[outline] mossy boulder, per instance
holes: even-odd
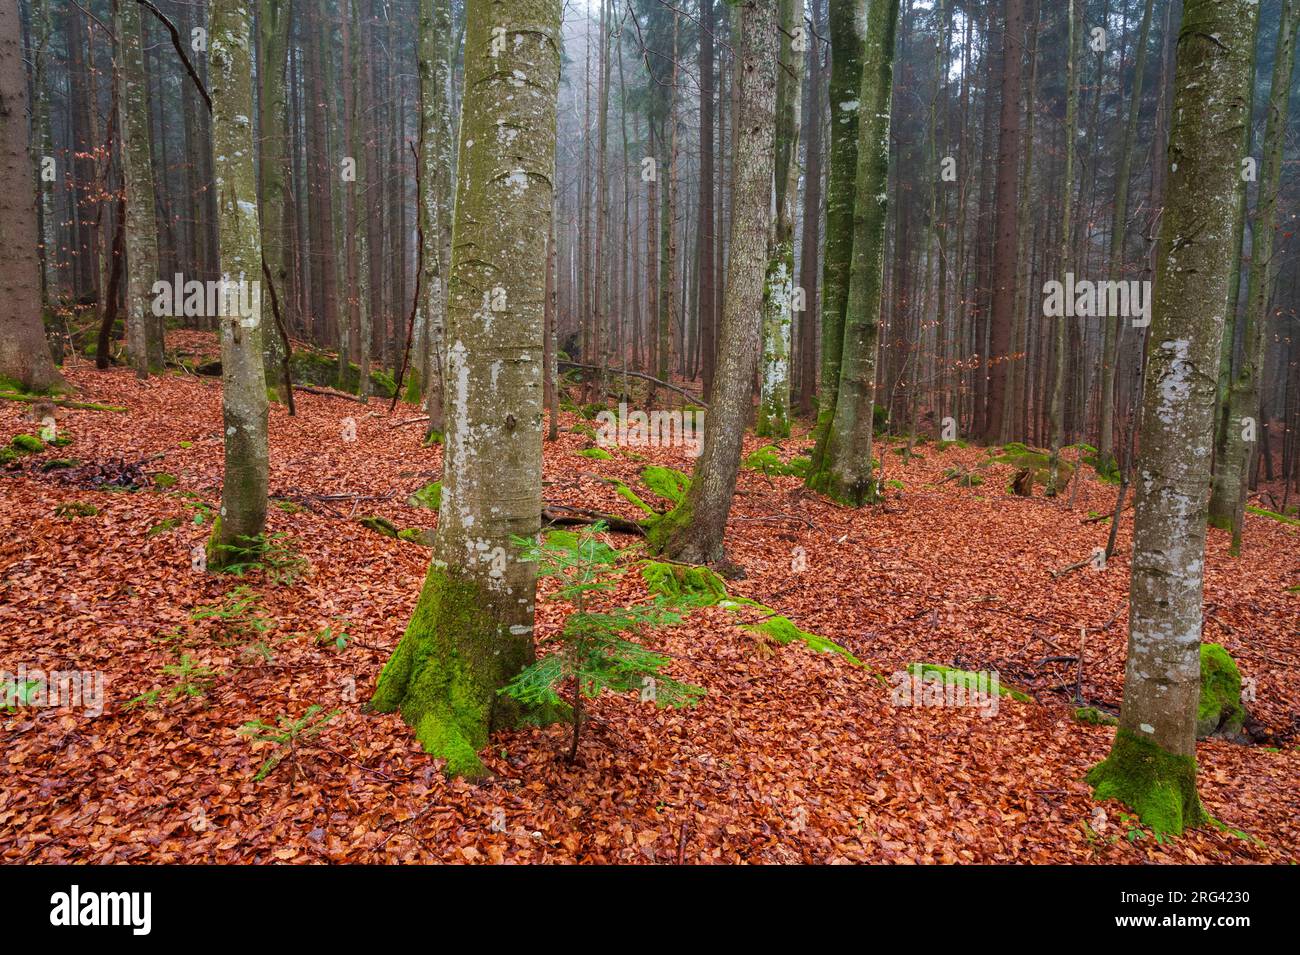
[[[929,676],[937,676],[940,682],[953,685],[960,684],[970,691],[984,692],[995,684],[996,675],[989,671],[969,671],[936,664],[918,662],[908,665],[908,672],[924,679]],[[997,691],[1000,696],[1008,697],[1020,702],[1032,702],[1032,698],[1024,692],[997,682]]]
[[[393,523],[385,518],[377,516],[368,516],[357,519],[360,524],[378,533],[395,539],[399,537],[399,531]]]
[[[1197,739],[1204,739],[1214,736],[1236,739],[1241,738],[1246,712],[1241,700],[1241,678],[1239,670],[1231,655],[1219,644],[1202,644],[1200,650],[1201,683],[1197,717]]]
[[[435,511],[440,509],[442,493],[441,481],[434,481],[425,485],[408,496],[407,501],[408,506],[419,507]]]
[[[305,349],[296,349],[290,361],[292,379],[297,383],[328,387],[356,394],[360,380],[360,367],[349,361],[341,377],[337,356]],[[381,371],[373,371],[370,376],[373,394],[390,399],[397,387],[391,375]]]
[[[10,447],[16,454],[31,454],[43,452],[46,447],[45,443],[37,436],[25,433],[21,433],[14,436],[10,443]]]
[[[602,448],[597,447],[595,448],[590,448],[579,451],[578,455],[591,460],[611,460],[614,456]]]
[[[727,597],[725,584],[720,576],[706,567],[653,561],[649,561],[642,567],[642,575],[650,591],[673,599],[673,601],[702,606],[714,605]]]
[[[1084,724],[1098,726],[1113,726],[1118,725],[1118,719],[1112,715],[1094,707],[1089,706],[1075,709],[1073,715],[1076,721]]]
[[[745,468],[760,471],[770,476],[805,476],[811,463],[809,458],[802,456],[795,456],[787,463],[780,458],[780,449],[772,444],[757,449],[745,458],[743,464]]]

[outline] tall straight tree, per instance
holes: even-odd
[[[1017,189],[1020,166],[1020,136],[1021,82],[1025,31],[1024,0],[1005,0],[1002,58],[1001,109],[995,196],[997,230],[993,256],[993,288],[988,361],[988,403],[983,437],[988,444],[1003,441],[1004,404],[1008,399],[1008,373],[1012,358],[1012,323],[1019,273],[1018,260],[1019,237]]]
[[[1252,454],[1258,441],[1267,435],[1261,426],[1261,380],[1268,324],[1268,301],[1277,271],[1275,248],[1279,223],[1279,193],[1295,56],[1298,0],[1282,0],[1259,178],[1259,193],[1253,222],[1251,259],[1244,316],[1243,353],[1239,368],[1231,378],[1228,392],[1226,440],[1221,457],[1216,462],[1209,523],[1232,532],[1231,552],[1239,553]]]
[[[285,80],[288,58],[291,0],[260,0],[258,13],[259,153],[260,216],[262,253],[279,302],[287,309],[292,298],[286,294],[290,265],[286,235],[287,105]],[[264,367],[267,378],[278,381],[282,373],[284,345],[279,334],[273,329],[263,333]]]
[[[716,361],[716,334],[717,314],[714,179],[714,55],[715,41],[714,0],[700,0],[700,32],[698,58],[700,94],[699,117],[699,194],[698,219],[699,325],[701,340],[701,361],[703,385],[706,397],[711,389]]]
[[[1127,118],[1119,155],[1119,165],[1116,175],[1114,208],[1110,241],[1108,270],[1110,281],[1122,281],[1132,154],[1141,110],[1143,85],[1154,0],[1146,0],[1140,28]],[[1104,329],[1098,456],[1105,465],[1114,461],[1115,374],[1118,357],[1119,328],[1117,318],[1103,317]]]
[[[536,565],[520,559],[514,538],[539,532],[541,508],[543,349],[547,229],[553,201],[557,102],[561,57],[560,0],[516,0],[508,5],[485,0],[470,0],[467,11],[464,93],[447,322],[447,424],[442,502],[430,568],[409,626],[379,678],[370,706],[380,712],[400,711],[428,753],[445,758],[447,773],[475,777],[485,772],[476,751],[486,744],[490,732],[540,717],[496,692],[534,659],[533,633]]]
[[[17,0],[0,0],[0,176],[7,187],[0,192],[0,222],[4,222],[8,248],[0,264],[0,386],[40,392],[63,388],[64,381],[51,358],[43,327],[40,266],[38,255],[37,194],[29,150],[28,93],[23,61],[22,30]]]
[[[777,81],[774,188],[776,213],[769,245],[769,260],[764,289],[760,399],[756,431],[759,435],[783,438],[790,433],[790,374],[791,340],[795,299],[794,266],[794,233],[795,203],[799,173],[796,160],[800,125],[800,85],[808,38],[803,22],[803,0],[780,0],[781,57]]]
[[[1072,222],[1077,121],[1077,107],[1079,90],[1075,0],[1069,0],[1066,11],[1067,23],[1067,60],[1065,146],[1062,200],[1060,251],[1058,265],[1064,281],[1064,274],[1070,266],[1072,251]],[[1050,475],[1048,489],[1054,495],[1058,485],[1060,450],[1064,443],[1065,425],[1066,350],[1067,333],[1065,316],[1055,318],[1054,329],[1055,348],[1054,355],[1054,374],[1050,401],[1051,439]]]
[[[808,485],[836,500],[857,506],[875,498],[877,490],[872,463],[876,364],[883,293],[885,234],[889,210],[888,192],[893,63],[900,0],[874,0],[868,16],[862,62],[855,189],[853,243],[849,286],[844,319],[839,381],[823,457],[809,469]]]
[[[1186,0],[1178,46],[1173,121],[1168,151],[1169,191],[1159,242],[1160,254],[1149,335],[1137,469],[1128,649],[1121,716],[1110,756],[1087,775],[1098,799],[1117,798],[1135,810],[1143,822],[1160,833],[1177,833],[1208,821],[1196,789],[1195,732],[1199,694],[1206,504],[1214,430],[1217,368],[1232,261],[1236,185],[1241,173],[1242,124],[1248,122],[1252,27],[1260,9],[1257,0]]]
[[[820,474],[840,380],[840,363],[844,340],[845,308],[848,296],[854,243],[855,184],[857,171],[859,104],[862,80],[862,27],[866,19],[866,0],[829,0],[829,27],[831,58],[829,92],[830,114],[830,151],[827,189],[823,271],[820,388],[816,434],[810,477]]]
[[[721,318],[718,363],[702,451],[685,501],[662,519],[652,533],[651,544],[670,557],[688,562],[722,564],[725,558],[723,540],[738,475],[744,428],[752,408],[752,390],[759,343],[763,288],[767,257],[773,183],[778,21],[772,0],[742,0],[739,4],[741,36],[737,51],[739,62],[739,139],[736,144],[731,230],[726,279],[726,295]]]
[[[259,546],[265,526],[268,480],[268,404],[262,345],[263,328],[259,296],[250,291],[261,286],[262,270],[256,172],[254,162],[251,13],[243,0],[210,0],[210,91],[213,109],[214,188],[218,207],[221,281],[228,292],[247,289],[247,294],[227,294],[219,317],[223,382],[224,468],[221,515],[213,531],[208,558],[208,568],[219,569]],[[238,296],[249,309],[232,307],[231,299]]]
[[[420,140],[421,174],[419,180],[419,219],[422,242],[421,294],[427,340],[424,355],[425,406],[428,417],[426,436],[441,435],[444,428],[444,334],[446,303],[443,256],[444,236],[450,229],[447,196],[451,175],[451,130],[450,125],[451,44],[452,40],[450,0],[421,0],[421,27],[419,37],[420,113]]]
[[[126,327],[130,361],[139,379],[161,371],[164,366],[163,321],[153,313],[151,306],[153,284],[158,275],[158,251],[150,121],[141,35],[140,9],[135,0],[114,0],[114,25],[117,36],[117,61],[115,73],[121,86],[117,95],[117,128],[120,139],[122,176],[125,193],[125,230],[127,293]]]

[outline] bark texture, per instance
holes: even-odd
[[[27,80],[23,64],[22,33],[17,0],[0,0],[0,180],[8,186],[0,192],[0,222],[4,223],[6,251],[0,264],[0,387],[37,391],[59,390],[65,385],[51,358],[43,327],[35,181],[29,151]]]
[[[1114,797],[1128,804],[1154,829],[1175,834],[1208,821],[1195,787],[1195,733],[1199,691],[1206,508],[1221,335],[1230,276],[1242,124],[1248,122],[1249,48],[1259,5],[1253,0],[1187,0],[1178,45],[1176,86],[1169,151],[1169,198],[1160,237],[1160,254],[1149,338],[1136,488],[1128,650],[1121,720],[1111,755],[1088,775],[1098,799]]]
[[[771,217],[771,186],[773,179],[778,28],[775,4],[764,0],[745,0],[739,4],[742,37],[739,46],[739,137],[736,147],[732,221],[716,374],[702,451],[686,500],[662,519],[651,536],[651,543],[669,556],[687,562],[721,564],[724,560],[723,540],[739,469],[745,423],[752,409],[752,386],[758,353],[763,292]]]
[[[223,480],[221,516],[214,529],[208,560],[208,568],[218,568],[238,559],[259,545],[265,526],[268,476],[268,403],[262,345],[263,329],[260,290],[262,268],[254,152],[251,35],[250,13],[242,0],[213,0],[210,9],[210,92],[213,104],[214,185],[218,208],[220,264],[223,285],[229,290],[242,290],[242,309],[226,300],[218,317],[221,338],[225,467]]]
[[[513,538],[539,532],[541,507],[543,344],[547,228],[553,202],[556,112],[560,59],[560,0],[518,0],[509,4],[470,0],[467,14],[465,82],[447,322],[447,417],[443,494],[431,564],[417,607],[401,642],[381,674],[370,705],[379,712],[399,711],[428,752],[445,759],[447,773],[477,778],[485,773],[476,751],[487,743],[489,732],[551,715],[528,712],[496,692],[534,658],[533,637],[536,566],[519,560]]]

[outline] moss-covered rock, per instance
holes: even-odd
[[[169,489],[174,487],[178,484],[178,479],[174,474],[163,472],[152,475],[152,482],[155,487],[162,489]]]
[[[770,476],[805,476],[811,463],[809,458],[802,456],[795,456],[787,463],[780,458],[780,449],[773,445],[767,445],[754,451],[744,459],[743,466],[748,469],[761,471]]]
[[[399,531],[393,523],[385,518],[378,516],[368,516],[357,519],[359,523],[364,526],[383,535],[396,539],[399,535]]]
[[[1202,644],[1200,648],[1201,683],[1198,706],[1196,735],[1198,739],[1219,736],[1235,739],[1240,737],[1247,714],[1241,700],[1241,677],[1235,661],[1220,644]]]
[[[96,506],[87,502],[75,501],[59,503],[55,509],[56,516],[71,519],[96,516],[99,512]]]
[[[435,511],[440,509],[442,494],[441,481],[434,481],[425,485],[408,496],[407,501],[408,506],[419,507]]]
[[[799,641],[816,652],[828,652],[835,653],[857,666],[865,666],[862,661],[844,647],[825,637],[801,629],[788,618],[762,605],[752,603],[752,607],[772,614],[768,618],[756,624],[743,626],[742,629],[761,635],[765,639],[784,646]],[[721,604],[725,607],[730,601]]]
[[[436,530],[430,529],[412,527],[403,529],[398,532],[398,539],[418,544],[421,546],[432,548],[434,545]]]
[[[357,394],[360,378],[360,367],[349,361],[340,381],[338,356],[306,349],[295,349],[291,359],[291,376],[296,383],[300,383],[332,388]],[[390,399],[397,387],[391,375],[381,371],[372,371],[371,376],[372,393]]]
[[[611,460],[614,456],[602,448],[597,447],[595,448],[590,448],[579,451],[578,455],[591,460]]]
[[[1084,724],[1098,726],[1113,726],[1118,725],[1118,719],[1110,714],[1089,705],[1088,707],[1075,708],[1073,715],[1075,720]]]
[[[46,447],[45,443],[37,436],[20,432],[12,438],[9,447],[18,454],[31,454],[43,452]]]
[[[704,606],[715,604],[727,597],[725,584],[719,575],[706,567],[653,561],[647,561],[642,568],[642,575],[650,591],[671,598],[676,602]]]
[[[970,691],[984,691],[994,685],[996,679],[995,674],[989,671],[968,671],[936,664],[917,662],[908,666],[907,671],[922,678],[933,675],[938,676],[944,684],[961,685]],[[1003,685],[997,681],[997,694],[1022,702],[1032,702],[1032,698],[1024,692],[1009,686]]]

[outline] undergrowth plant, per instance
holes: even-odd
[[[161,669],[162,673],[175,679],[172,685],[164,688],[156,687],[129,700],[125,707],[130,708],[140,705],[151,707],[163,702],[171,702],[181,698],[193,699],[204,696],[220,674],[189,654],[181,653],[176,664],[164,665]]]
[[[267,742],[276,744],[276,749],[262,764],[254,777],[255,782],[263,780],[287,758],[294,766],[294,782],[302,771],[297,752],[303,743],[320,735],[340,711],[336,710],[320,715],[323,707],[313,703],[299,718],[284,714],[277,716],[274,725],[259,719],[246,722],[238,732],[256,742]]]
[[[618,567],[620,552],[598,539],[607,526],[602,521],[578,533],[553,531],[542,540],[514,537],[522,559],[538,563],[538,577],[555,578],[561,583],[555,597],[573,607],[558,635],[551,640],[556,647],[521,672],[500,691],[526,704],[561,705],[560,688],[569,685],[573,696],[573,727],[568,759],[573,762],[578,750],[584,698],[593,700],[606,690],[618,693],[635,691],[658,706],[678,708],[695,705],[707,692],[701,687],[676,681],[661,672],[672,658],[650,650],[631,639],[649,628],[681,623],[680,611],[692,605],[689,597],[660,596],[648,603],[597,610],[591,606],[594,596],[614,590],[627,569]]]

